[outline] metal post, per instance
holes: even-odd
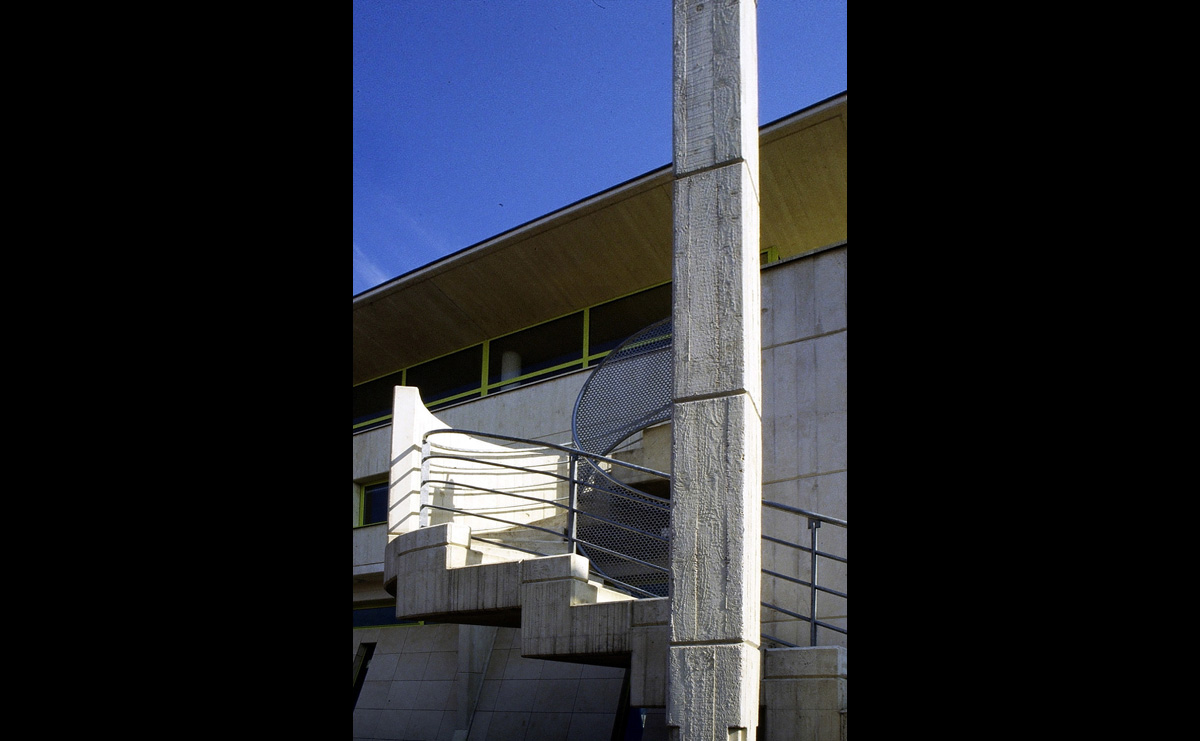
[[[429,458],[431,447],[429,440],[425,440],[422,447],[421,472],[420,497],[419,528],[429,527],[429,510],[426,505],[430,504],[429,482]]]
[[[811,555],[810,560],[811,565],[810,574],[810,646],[817,646],[817,594],[818,572],[818,530],[821,525],[821,521],[809,518]]]
[[[568,524],[567,535],[570,545],[572,554],[577,553],[576,536],[576,510],[578,499],[576,475],[577,477],[577,454],[571,453],[569,459],[569,497]]]

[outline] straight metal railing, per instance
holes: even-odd
[[[779,503],[763,500],[763,507],[800,516],[807,519],[810,545],[806,546],[763,534],[763,540],[797,550],[809,554],[809,568],[810,580],[806,581],[797,577],[764,568],[763,573],[771,577],[807,587],[809,592],[809,612],[807,616],[781,606],[761,601],[762,606],[797,619],[810,623],[809,646],[817,646],[817,628],[825,628],[846,636],[847,629],[817,619],[818,593],[825,593],[846,601],[847,593],[819,584],[820,559],[825,559],[846,565],[847,557],[819,550],[818,533],[823,523],[847,530],[847,521]],[[764,634],[763,638],[791,647],[797,647],[797,644]]]

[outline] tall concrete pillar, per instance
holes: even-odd
[[[755,739],[760,672],[761,389],[756,6],[754,0],[674,0],[673,125],[674,173],[674,362],[672,468],[671,608],[669,624],[667,722],[673,739],[691,741]]]

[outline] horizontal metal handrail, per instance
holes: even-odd
[[[551,555],[524,548],[500,541],[489,539],[472,534],[472,540],[477,540],[494,546],[516,550],[531,554],[537,556],[542,557]]]
[[[526,523],[519,523],[488,515],[481,514],[475,511],[471,511],[447,507],[425,503],[421,507],[456,513],[465,514],[473,517],[477,517],[516,526],[523,527],[547,533],[559,538],[566,538],[564,534],[558,531]]]
[[[447,484],[457,488],[463,488],[497,495],[514,497],[565,509],[571,511],[571,506],[561,503],[556,499],[549,499],[542,497],[537,497],[526,494],[519,494],[512,491],[487,488],[457,481],[449,482],[432,479],[422,480],[422,484]],[[469,510],[453,510],[469,514]],[[434,505],[421,505],[425,507]]]
[[[544,475],[567,483],[574,484],[601,491],[664,510],[670,511],[670,501],[641,491],[636,488],[612,479],[606,476],[611,482],[637,493],[631,494],[602,486],[570,476],[519,467],[500,466],[537,475]],[[444,481],[437,479],[422,479],[420,484],[443,484],[471,488],[492,493],[513,496],[521,496],[508,491],[491,489],[475,486],[457,481]],[[540,501],[551,501],[538,498],[524,497]],[[430,455],[425,458],[446,457]],[[487,461],[477,461],[483,463]]]
[[[846,564],[846,557],[819,550],[817,542],[819,529],[824,523],[849,530],[846,520],[775,502],[763,500],[763,507],[801,516],[807,518],[811,544],[807,546],[763,534],[762,540],[796,549],[809,554],[811,580],[807,581],[765,568],[760,569],[764,575],[804,586],[809,589],[809,607],[810,615],[806,616],[790,609],[764,601],[759,604],[763,607],[797,619],[806,621],[810,624],[809,638],[811,647],[817,645],[817,630],[821,627],[847,636],[847,629],[817,619],[817,595],[822,592],[846,601],[847,593],[820,585],[818,562],[822,558]],[[786,646],[799,647],[793,643],[763,633],[761,638]]]
[[[455,486],[506,496],[512,496],[554,506],[578,514],[663,542],[669,542],[668,538],[619,522],[551,500],[481,487],[455,482]],[[487,516],[478,514],[479,510],[469,510],[452,508],[426,503],[419,505],[423,508],[430,508],[459,513],[464,515],[485,517]],[[632,557],[624,556],[614,551],[609,551],[599,546],[577,538],[573,539],[562,533],[556,533],[564,538],[584,543],[621,556],[630,560],[638,561]],[[500,520],[516,526],[543,529],[523,523]],[[487,519],[497,519],[492,516]]]
[[[669,543],[668,537],[577,507],[579,493],[586,491],[626,500],[664,512],[670,512],[670,500],[639,490],[636,485],[613,479],[613,471],[626,470],[670,481],[668,473],[602,455],[588,453],[572,447],[498,434],[458,428],[447,428],[428,431],[422,438],[423,447],[421,487],[422,493],[421,512],[437,510],[467,517],[478,517],[515,528],[524,528],[545,533],[568,544],[571,550],[592,549],[656,572],[668,573],[664,567],[578,537],[574,523],[580,518],[598,522],[662,543]],[[557,508],[568,513],[566,532],[501,517],[506,507],[496,504],[487,508],[467,509],[434,504],[430,501],[431,487],[448,487],[467,495],[473,492],[520,499]],[[468,444],[446,444],[435,439],[440,435],[462,435],[468,438],[517,443],[524,447],[498,447],[487,450],[473,448]],[[635,595],[650,597],[661,596],[605,573],[593,564],[592,572],[607,584]],[[505,484],[486,486],[470,482],[474,476],[502,475],[506,471],[524,475],[519,486],[504,489]],[[546,487],[551,481],[569,485],[568,505],[549,488],[538,494],[538,487]],[[499,541],[479,538],[482,542],[540,556],[545,554]],[[438,461],[460,461],[471,466],[438,465]],[[513,459],[545,456],[545,462]],[[570,475],[561,474],[562,466],[569,466]]]
[[[426,460],[438,459],[459,460],[466,462],[475,463],[538,475],[544,475],[562,480],[569,480],[568,477],[546,470],[512,465],[501,462],[448,454],[438,453],[431,453],[423,458]],[[555,466],[563,465],[560,461],[555,464]]]
[[[623,559],[649,568],[664,573],[669,573],[669,569],[616,551],[580,538],[575,538],[574,541],[584,545],[619,557]]]
[[[762,501],[763,506],[800,515],[812,520],[815,520],[847,529],[847,521],[829,516],[779,503],[765,500]]]
[[[572,538],[560,532],[542,527],[482,514],[472,511],[423,503],[422,507],[479,517],[505,524],[537,530],[555,536],[573,544],[578,543],[590,548],[594,548],[660,572],[667,573],[668,569],[604,547],[580,538]],[[472,533],[472,539],[500,547],[511,549],[537,556],[547,556],[547,554],[495,540],[484,538]],[[604,581],[624,589],[634,591],[648,597],[658,597],[659,595],[629,584],[605,574],[598,574]],[[654,538],[652,534],[634,530]],[[620,523],[611,523],[620,527]]]
[[[812,583],[793,577],[769,570],[764,568],[761,572],[770,576],[783,579],[806,587],[813,587]],[[847,595],[844,593],[818,584],[815,588],[819,591],[846,599]]]
[[[433,435],[442,434],[461,434],[474,437],[481,437],[533,445],[537,448],[549,448],[580,457],[596,460],[613,464],[635,471],[649,474],[670,480],[670,474],[605,456],[591,453],[575,448],[551,443],[471,430],[449,428],[427,431],[423,437],[423,442]],[[460,449],[454,449],[461,452],[487,453],[504,451],[476,451]],[[513,452],[526,452],[515,448]]]
[[[809,547],[774,537],[765,535],[761,538],[766,541],[776,543],[782,545],[791,547],[804,552],[812,552]],[[817,555],[828,559],[846,563],[847,559],[844,557],[822,551],[817,551]]]
[[[798,645],[774,636],[759,632],[762,639],[766,640],[786,646],[794,648],[800,647]]]
[[[422,488],[440,485],[521,499],[565,510],[571,519],[565,532],[469,510],[442,506],[423,501],[421,507],[485,519],[513,527],[520,527],[545,533],[568,544],[574,552],[580,547],[595,549],[660,573],[669,574],[669,569],[577,537],[573,521],[579,517],[587,517],[666,544],[670,539],[575,507],[577,491],[586,488],[670,512],[670,500],[643,492],[632,485],[615,480],[602,466],[617,467],[670,480],[668,473],[567,446],[472,430],[448,428],[426,432],[423,438],[426,453]],[[823,593],[845,601],[847,594],[819,583],[817,561],[823,559],[846,564],[846,557],[817,549],[817,531],[823,524],[848,529],[846,520],[763,499],[763,508],[801,516],[809,521],[811,547],[764,534],[762,540],[810,554],[812,582],[765,568],[761,570],[764,575],[808,587],[811,616],[806,616],[792,609],[762,601],[761,607],[810,623],[810,645],[816,645],[818,627],[846,635],[846,629],[816,619],[816,594]],[[475,485],[459,480],[441,481],[430,474],[480,475],[491,468],[508,470],[565,483],[570,487],[569,504],[564,504],[558,499]],[[435,443],[429,438],[444,434],[454,434],[522,444],[530,447],[480,450]],[[651,597],[661,596],[601,572],[596,572],[605,582],[630,593]],[[543,469],[507,461],[513,455],[551,455]],[[481,468],[464,471],[444,466],[432,471],[427,462],[438,459],[460,461],[476,464]],[[545,554],[500,541],[478,538],[482,542],[540,556]],[[582,458],[592,464],[586,478],[581,478],[577,471]],[[764,639],[790,647],[796,644],[762,633]],[[558,467],[569,464],[570,475],[559,474]],[[555,451],[566,457],[553,461]]]
[[[847,634],[847,630],[824,622],[819,620],[814,621],[809,617],[800,614],[775,605],[764,602],[760,602],[761,605],[788,615],[811,623],[815,623],[816,626],[823,627],[843,634]]]
[[[609,488],[589,480],[571,479],[572,483],[585,488],[615,495],[622,498],[669,512],[671,508],[670,501],[642,491],[634,486],[617,481],[606,475],[602,471],[598,471],[609,483],[617,485],[618,489]],[[631,494],[619,489],[624,489],[635,493]]]

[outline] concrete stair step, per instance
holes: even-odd
[[[506,561],[522,560],[533,557],[534,553],[524,553],[528,551],[548,555],[561,555],[571,551],[570,545],[563,539],[557,538],[540,530],[520,526],[489,532],[483,535],[486,539],[514,546],[514,549],[483,542],[473,536],[471,548]],[[550,530],[566,530],[566,515],[557,515],[530,524],[534,526]]]
[[[589,585],[595,587],[596,591],[595,603],[600,603],[621,601],[625,601],[635,599],[630,595],[618,591],[606,586],[601,582],[593,580],[589,580]]]
[[[479,554],[478,564],[501,563],[538,558],[532,554],[472,538],[470,550]],[[630,595],[607,586],[602,580],[589,578],[587,592],[594,592],[594,596],[587,599],[587,603],[605,603],[634,599]],[[569,544],[562,541],[540,541],[505,538],[504,542],[513,543],[532,550],[537,550],[548,555],[561,555],[569,552]],[[490,534],[488,539],[501,540],[494,534]]]

